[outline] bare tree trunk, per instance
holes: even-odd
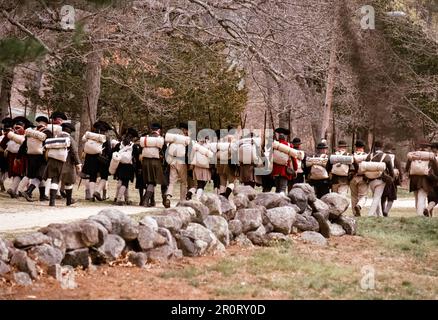
[[[332,111],[333,96],[334,92],[335,84],[335,76],[337,59],[336,58],[336,40],[335,40],[332,48],[331,48],[329,64],[325,101],[321,126],[320,138],[327,138],[327,132],[329,128]]]
[[[0,98],[0,119],[2,119],[8,116],[13,116],[9,114],[10,112],[10,103],[11,91],[14,73],[13,74],[13,69],[4,69],[3,75],[1,79]]]
[[[283,82],[279,84],[279,102],[280,106],[279,106],[281,111],[278,116],[279,120],[279,127],[286,128],[290,127],[289,123],[290,107],[288,101],[288,96],[287,91],[288,93],[287,83],[288,82],[284,81]]]
[[[87,60],[86,76],[85,87],[85,93],[83,101],[80,120],[81,124],[80,131],[80,137],[82,137],[86,131],[90,130],[93,124],[96,120],[97,114],[97,109],[100,92],[101,72],[100,53],[97,51],[93,51],[88,55]],[[83,144],[80,138],[79,150],[82,152]]]
[[[273,130],[274,128],[274,122],[272,110],[273,108],[273,98],[274,94],[273,89],[274,82],[271,75],[270,75],[268,71],[264,70],[265,77],[267,90],[266,105],[267,103],[266,107],[269,112],[270,117],[270,124],[272,128]]]
[[[38,67],[38,71],[35,73],[33,81],[31,85],[32,91],[32,92],[35,96],[39,96],[39,92],[41,87],[41,83],[43,74],[42,70]],[[38,104],[36,103],[32,103],[30,107],[30,111],[28,117],[30,120],[34,120],[36,115]]]

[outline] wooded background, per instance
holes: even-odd
[[[23,115],[34,118],[36,114],[48,114],[54,110],[63,110],[76,122],[80,122],[80,134],[84,133],[96,119],[108,120],[118,135],[126,127],[133,126],[144,132],[151,121],[160,122],[164,128],[172,128],[181,121],[196,120],[199,128],[219,129],[231,124],[248,128],[270,128],[281,126],[292,129],[291,137],[300,136],[306,149],[311,150],[324,137],[333,145],[340,139],[364,139],[371,146],[376,139],[392,142],[401,148],[408,148],[418,137],[434,141],[438,130],[438,1],[434,0],[233,0],[192,0],[138,1],[80,0],[64,1],[34,0],[26,1],[0,0],[0,117]],[[375,30],[363,30],[361,7],[370,4],[375,10]],[[67,9],[67,4],[74,8],[74,17]]]

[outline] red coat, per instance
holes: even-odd
[[[296,173],[295,176],[286,174],[286,169],[288,165],[289,166],[293,166],[293,168],[296,172],[298,168],[298,162],[296,158],[291,158],[288,162],[287,166],[281,165],[274,163],[273,164],[272,176],[274,177],[279,176],[285,177],[289,180],[295,179]],[[285,140],[279,140],[279,144],[280,143],[293,147],[292,145]]]

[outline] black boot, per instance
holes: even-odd
[[[65,189],[66,199],[66,205],[69,206],[73,204],[72,194],[73,190],[71,189],[67,189],[66,191]]]
[[[49,206],[55,206],[55,202],[57,197],[57,190],[55,189],[50,189],[50,193]]]
[[[39,187],[39,201],[48,201],[49,199],[45,194],[45,187]]]
[[[32,197],[32,193],[36,187],[34,186],[36,185],[30,184],[27,190],[24,192],[23,193],[24,198],[29,202],[33,202]]]
[[[147,191],[144,196],[143,202],[143,206],[148,207],[150,207],[150,200],[153,193],[149,191]]]
[[[154,192],[152,192],[150,200],[150,207],[155,207],[156,205],[155,199],[155,195]]]
[[[233,191],[231,188],[227,187],[225,192],[220,194],[221,195],[228,199],[231,194]]]
[[[170,199],[168,199],[172,196],[168,195],[164,195],[162,196],[163,202],[163,206],[166,208],[170,208]]]

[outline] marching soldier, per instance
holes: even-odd
[[[288,182],[292,180],[296,175],[296,171],[298,168],[298,164],[296,158],[292,157],[290,153],[292,149],[290,144],[287,141],[287,137],[291,132],[287,129],[282,128],[278,128],[274,131],[278,136],[277,142],[274,142],[273,149],[273,169],[271,174],[274,180],[276,193],[281,193],[285,194],[288,186]],[[282,147],[284,144],[287,148]]]
[[[375,168],[371,168],[372,164],[369,164],[370,168],[366,170],[364,174],[368,181],[370,190],[371,190],[373,195],[373,199],[368,215],[371,216],[378,216],[382,214],[381,199],[386,184],[393,180],[394,176],[394,172],[391,160],[389,156],[383,152],[383,143],[377,140],[374,145],[374,149],[375,151],[367,156],[366,162],[380,163],[378,164],[384,163],[384,166],[380,167],[374,164]]]
[[[32,201],[32,193],[37,188],[39,189],[40,197],[40,201],[46,200],[45,195],[45,187],[42,179],[47,163],[44,154],[44,143],[47,138],[52,138],[53,136],[51,131],[47,127],[49,121],[47,117],[41,116],[36,118],[37,125],[36,129],[28,128],[25,132],[26,137],[22,147],[27,154],[28,162],[26,177],[30,180],[30,184],[27,190],[22,193],[26,200],[30,202]]]
[[[331,168],[328,153],[328,146],[324,140],[317,145],[317,154],[312,157],[308,157],[306,160],[306,179],[310,185],[314,187],[316,195],[319,199],[330,192],[330,181],[328,171],[329,173]]]
[[[253,189],[256,185],[255,167],[259,164],[260,160],[258,156],[260,153],[261,141],[259,137],[255,137],[253,133],[250,133],[240,139],[237,144],[238,148],[239,161],[240,171],[240,183],[251,186]]]
[[[82,169],[82,173],[89,176],[89,191],[92,201],[96,199],[103,202],[103,189],[105,188],[109,173],[108,171],[110,162],[112,156],[111,143],[106,134],[111,128],[108,123],[102,121],[98,121],[93,124],[93,128],[92,132],[86,132],[82,138],[85,142],[84,149],[85,155],[84,164]],[[96,186],[97,178],[100,175],[100,181]]]
[[[351,182],[350,180],[351,201],[351,205],[355,216],[361,216],[361,210],[365,205],[367,198],[368,184],[364,177],[364,174],[358,170],[359,163],[365,160],[368,155],[365,151],[365,143],[361,140],[357,140],[355,143],[354,161]]]
[[[62,123],[62,134],[59,136],[68,138],[70,141],[70,146],[68,149],[68,153],[66,161],[63,166],[61,172],[61,180],[66,196],[66,205],[69,206],[75,203],[75,201],[72,196],[73,192],[73,187],[76,182],[77,174],[81,172],[82,165],[80,159],[78,152],[78,146],[72,135],[75,131],[75,127],[70,123]]]
[[[141,164],[142,178],[146,192],[142,200],[141,205],[148,207],[155,206],[155,188],[157,184],[162,185],[164,184],[164,177],[162,163],[163,156],[162,151],[164,144],[164,139],[161,135],[161,126],[157,123],[153,123],[150,127],[151,133],[145,136],[140,139],[140,145],[142,148],[142,160]],[[165,205],[165,201],[163,201],[163,205]]]
[[[394,147],[389,143],[385,145],[384,152],[390,157],[394,172],[394,177],[393,181],[389,181],[386,183],[384,191],[381,198],[382,204],[383,216],[386,217],[388,216],[391,209],[394,201],[397,200],[397,186],[401,185],[402,177],[401,164],[397,157],[395,156],[394,151]]]
[[[228,126],[228,134],[223,137],[220,137],[220,132],[218,132],[217,154],[217,158],[216,171],[219,177],[219,194],[220,194],[227,198],[230,196],[234,188],[235,183],[237,179],[237,175],[238,168],[237,164],[233,163],[231,158],[233,145],[236,141],[236,135],[235,128],[231,126]]]
[[[296,174],[295,178],[289,181],[288,184],[288,191],[292,190],[293,185],[299,183],[303,183],[305,182],[305,178],[304,171],[306,167],[306,154],[301,150],[302,144],[301,139],[297,137],[295,137],[292,141],[292,145],[294,149],[299,150],[302,154],[302,160],[296,158],[297,163],[297,167]]]
[[[13,121],[11,118],[7,117],[2,120],[3,127],[1,131],[0,138],[0,191],[2,192],[6,191],[4,184],[4,183],[8,176],[8,163],[6,157],[6,144],[8,140],[7,136],[8,132],[12,130],[13,125]],[[4,142],[2,145],[2,141]]]
[[[351,156],[351,162],[345,163],[331,163],[332,167],[331,174],[331,178],[332,192],[338,193],[342,195],[346,196],[348,192],[349,184],[350,171],[352,168],[353,157]],[[337,149],[335,153],[336,156],[350,156],[350,155],[347,151],[348,144],[344,140],[340,140],[338,143]],[[333,157],[332,159],[337,157]]]
[[[432,217],[433,215],[433,211],[435,207],[438,203],[438,176],[431,174],[429,179],[432,183],[432,187],[427,196],[427,198],[428,204],[426,209],[424,212],[425,215]],[[435,157],[435,161],[438,161],[438,143],[436,142],[435,142],[431,144],[431,151],[434,153]]]
[[[438,176],[438,165],[434,153],[427,151],[430,144],[424,141],[419,141],[417,145],[416,151],[408,153],[408,160],[406,164],[406,171],[409,175],[410,183],[410,192],[414,192],[415,198],[415,203],[417,215],[422,215],[429,216],[430,213],[426,206],[427,194],[434,189],[429,177],[433,175]]]

